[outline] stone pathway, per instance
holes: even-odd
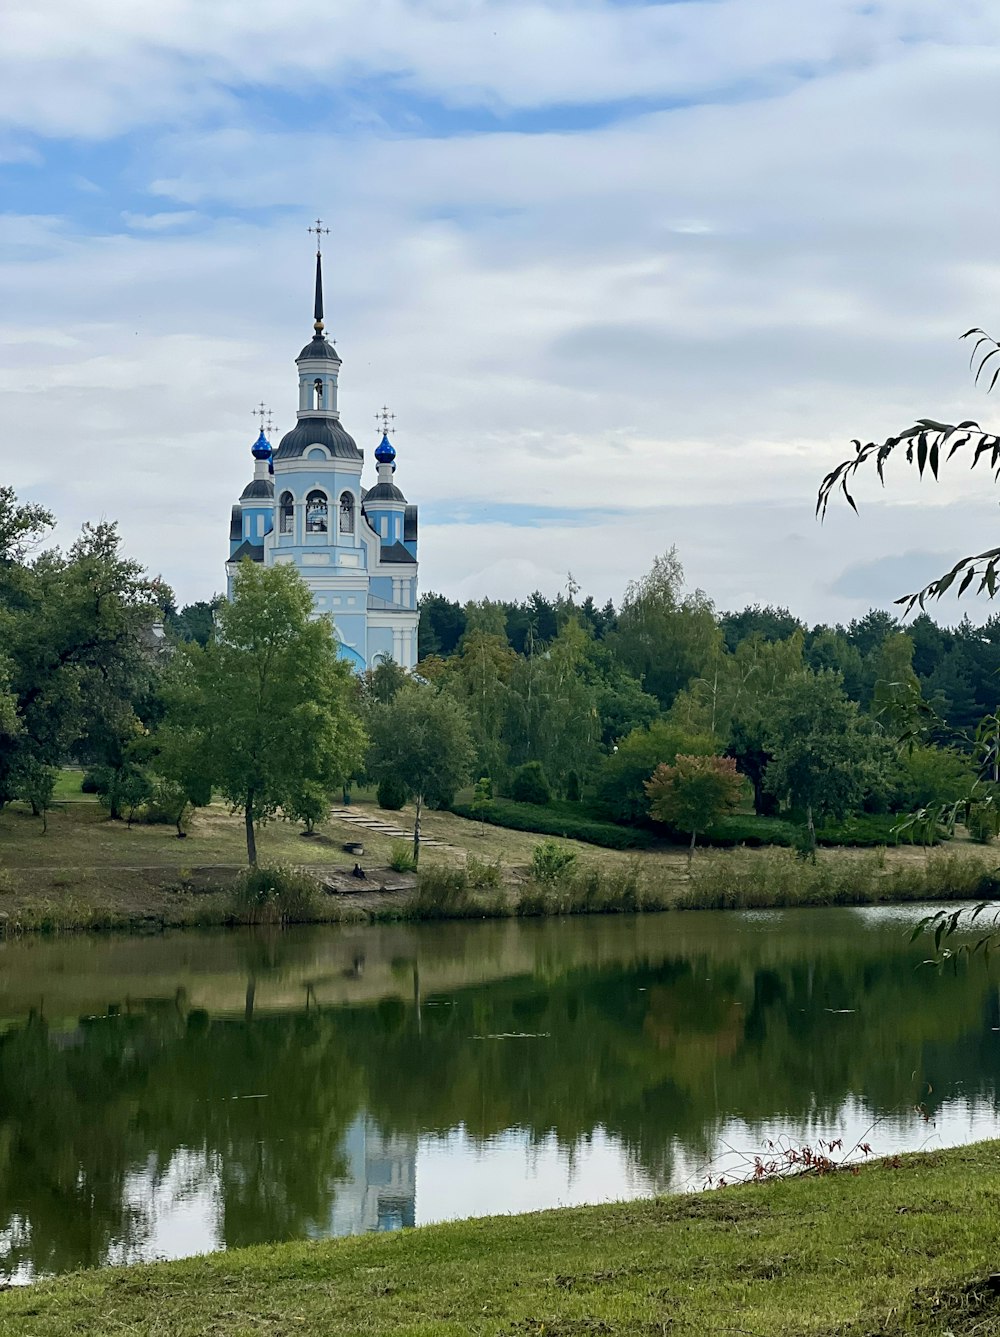
[[[349,808],[336,807],[331,810],[331,816],[346,823],[373,831],[378,834],[409,841],[413,839],[413,831],[406,831],[397,825],[353,811]],[[442,841],[421,837],[421,847],[455,850],[455,848]]]

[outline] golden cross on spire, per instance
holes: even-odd
[[[376,432],[387,436],[391,425],[394,423],[396,415],[388,410],[387,405],[383,405],[381,409],[375,414],[376,425]]]
[[[321,241],[322,235],[329,235],[330,229],[327,227],[323,227],[321,218],[317,218],[314,224],[306,229],[311,234],[315,234],[317,238],[317,255],[321,254]]]

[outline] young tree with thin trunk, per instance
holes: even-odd
[[[216,638],[203,648],[193,643],[181,645],[171,666],[165,727],[185,744],[165,748],[161,768],[169,779],[215,788],[244,819],[248,863],[257,863],[256,830],[312,783],[330,794],[358,768],[366,741],[357,711],[357,694],[350,669],[338,656],[329,619],[312,617],[312,594],[291,566],[264,567],[244,559],[236,575],[233,600],[219,606]]]
[[[419,860],[422,808],[427,801],[434,804],[448,802],[468,778],[473,755],[473,749],[467,713],[454,697],[429,685],[410,683],[399,692],[391,703],[373,710],[369,718],[371,749],[369,769],[377,778],[396,777],[415,803],[413,854],[415,865]]]
[[[681,832],[690,833],[688,863],[692,861],[697,835],[739,804],[744,782],[732,757],[679,755],[673,765],[660,764],[645,785],[651,816]]]
[[[33,815],[42,818],[42,834],[47,834],[47,813],[52,808],[56,779],[56,772],[54,768],[43,764],[33,759],[27,759],[18,775],[18,796],[30,805]]]

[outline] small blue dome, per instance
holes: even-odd
[[[387,434],[384,433],[381,441],[374,453],[374,457],[378,463],[383,464],[394,463],[396,456],[396,452],[389,440]]]
[[[270,460],[272,455],[272,448],[265,435],[262,428],[258,438],[252,447],[252,454],[254,459],[259,460]]]

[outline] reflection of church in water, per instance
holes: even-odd
[[[336,1182],[336,1195],[328,1227],[318,1234],[340,1236],[376,1231],[388,1231],[414,1226],[415,1220],[417,1138],[384,1134],[375,1122],[362,1113],[351,1124],[344,1139],[343,1150],[347,1163],[347,1174]]]

